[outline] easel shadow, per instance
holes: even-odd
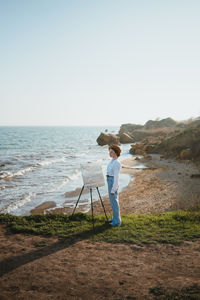
[[[63,249],[67,248],[76,243],[83,240],[90,239],[95,234],[91,226],[91,229],[89,229],[80,233],[76,234],[72,234],[72,235],[66,238],[61,238],[56,242],[48,246],[43,246],[45,247],[35,250],[31,251],[25,254],[10,257],[0,261],[0,277],[14,270],[19,267],[51,254],[55,253]],[[104,224],[95,226],[95,233],[97,234],[103,232],[107,229],[111,227],[109,225],[106,221]]]

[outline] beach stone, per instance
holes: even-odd
[[[97,141],[98,144],[102,146],[106,145],[117,144],[115,145],[120,145],[120,138],[117,136],[113,134],[106,134],[102,132],[101,132],[99,136],[96,141]]]
[[[191,174],[191,176],[189,177],[194,178],[200,178],[200,174]]]
[[[134,154],[134,155],[136,154],[141,155],[145,155],[146,153],[144,147],[145,146],[139,143],[137,144],[133,144],[131,145],[131,149],[129,151],[130,154]]]
[[[138,156],[134,159],[136,160],[140,160],[140,158]]]
[[[180,159],[191,159],[192,157],[192,152],[190,148],[189,148],[182,150],[179,155]]]
[[[37,214],[44,213],[46,209],[47,209],[51,208],[56,207],[56,202],[54,201],[48,201],[44,202],[41,204],[37,206],[29,212],[32,214]]]

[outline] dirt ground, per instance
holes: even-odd
[[[7,235],[5,227],[1,224],[1,245],[0,280],[1,300],[14,299],[125,299],[155,299],[153,295],[149,292],[149,288],[157,286],[162,286],[165,288],[175,288],[180,289],[184,287],[188,287],[196,283],[200,286],[200,238],[194,242],[185,242],[180,246],[168,244],[147,245],[143,246],[119,244],[113,244],[102,242],[94,242],[87,240],[82,240],[71,242],[56,239],[58,238],[46,238],[38,236],[27,236],[20,234],[15,234]],[[35,243],[46,240],[46,246],[39,248],[35,247]]]
[[[5,225],[0,225],[0,300],[15,299],[63,299],[157,299],[148,289],[160,286],[169,289],[179,289],[196,284],[200,287],[200,237],[195,241],[186,241],[182,245],[162,244],[154,244],[142,246],[131,244],[96,242],[86,240],[61,240],[55,237],[47,238],[40,236],[17,234],[11,234],[5,229]],[[161,160],[157,158],[146,162],[150,169],[142,170],[135,170],[130,168],[136,164],[132,158],[123,162],[123,172],[134,174],[134,178],[130,183],[119,195],[121,213],[147,213],[172,210],[183,205],[190,205],[198,199],[200,189],[199,178],[190,178],[191,174],[200,172],[198,167],[188,162],[178,162]],[[101,205],[97,203],[94,209],[94,213],[103,213]],[[46,245],[42,247],[35,247],[39,241],[46,241]],[[106,210],[110,209],[108,199],[104,198]]]

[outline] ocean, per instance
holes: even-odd
[[[103,146],[99,146],[96,141],[99,134],[107,129],[109,133],[117,134],[120,127],[108,126],[0,126],[0,213],[9,213],[15,215],[29,215],[31,209],[46,201],[52,201],[56,202],[56,207],[70,206],[77,201],[78,197],[65,198],[65,193],[82,187],[83,183],[80,164],[90,162],[97,162],[101,164],[103,173],[105,177],[105,186],[99,188],[101,196],[107,195],[106,174],[106,168],[110,158],[108,150],[108,145]],[[120,174],[119,183],[119,192],[133,179],[127,174]],[[118,160],[133,156],[129,152],[130,144],[121,144],[122,153]],[[86,202],[90,201],[90,194],[82,194],[81,199]],[[98,200],[98,194],[95,188],[93,195],[94,201]]]

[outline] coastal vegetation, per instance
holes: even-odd
[[[26,216],[16,216],[8,214],[0,214],[0,223],[5,224],[9,233],[21,233],[30,235],[53,236],[57,236],[58,238],[81,239],[91,239],[94,241],[104,241],[114,243],[132,243],[140,245],[155,243],[166,243],[179,244],[186,240],[194,240],[200,237],[200,205],[196,205],[195,209],[177,210],[168,212],[149,214],[126,214],[122,215],[122,225],[119,227],[111,227],[105,219],[105,215],[94,215],[94,222],[95,234],[93,234],[92,218],[91,214],[79,212],[74,214],[73,216],[69,214],[38,214]]]

